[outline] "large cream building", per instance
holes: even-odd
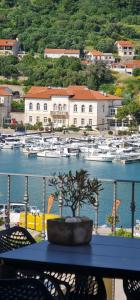
[[[44,87],[32,86],[28,92],[25,96],[25,123],[34,125],[38,122],[42,122],[44,129],[50,121],[52,122],[54,127],[69,126],[74,125],[77,127],[85,127],[88,125],[94,128],[99,128],[100,130],[109,129],[111,120],[115,118],[115,109],[121,105],[121,98],[101,92],[91,90],[84,86],[70,86],[66,88],[62,88]]]

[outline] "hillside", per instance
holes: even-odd
[[[12,38],[19,37],[22,44],[23,50],[34,52],[43,52],[44,47],[58,48],[73,48],[80,49],[92,47],[105,52],[112,52],[114,49],[114,41],[121,39],[131,39],[135,41],[138,48],[139,48],[140,31],[140,11],[139,13],[140,0],[70,0],[1,0],[0,5],[0,38]]]

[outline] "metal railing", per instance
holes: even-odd
[[[103,190],[101,194],[96,199],[94,207],[94,217],[95,233],[98,233],[98,227],[103,223],[102,219],[104,219],[104,223],[106,223],[106,219],[105,219],[108,214],[112,215],[112,208],[113,210],[114,221],[112,225],[112,230],[115,235],[116,233],[116,217],[118,213],[117,199],[120,198],[122,192],[122,198],[128,198],[123,203],[123,208],[121,212],[125,228],[125,223],[123,219],[125,219],[124,214],[129,216],[130,220],[130,226],[126,226],[130,228],[132,238],[134,235],[134,230],[136,218],[136,211],[137,213],[137,219],[139,216],[139,210],[140,212],[139,202],[137,198],[139,198],[139,193],[138,186],[140,189],[140,181],[127,180],[115,179],[99,179],[103,186]],[[42,237],[45,238],[45,214],[47,210],[47,199],[50,191],[49,180],[52,176],[44,176],[28,174],[2,173],[0,173],[0,203],[7,204],[7,222],[10,226],[10,204],[16,201],[17,188],[21,191],[19,193],[21,200],[20,202],[24,203],[25,209],[25,229],[28,225],[27,222],[28,210],[28,206],[32,204],[31,197],[33,192],[33,197],[35,198],[38,191],[39,197],[39,205],[41,209],[42,215]],[[60,191],[57,204],[57,213],[61,216],[66,214],[65,208],[63,205],[63,201],[62,196]],[[81,208],[77,206],[77,215],[81,215]],[[104,199],[109,198],[109,202]],[[33,205],[38,205],[35,201]],[[121,194],[119,190],[121,186]],[[125,205],[127,208],[126,210]]]

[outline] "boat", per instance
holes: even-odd
[[[115,154],[107,153],[99,153],[95,154],[91,154],[89,155],[84,157],[85,160],[93,161],[104,162],[113,162],[111,161],[115,158]]]

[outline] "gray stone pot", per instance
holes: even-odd
[[[55,244],[64,245],[73,245],[71,246],[77,245],[88,244],[92,238],[93,222],[92,220],[88,219],[83,220],[79,222],[65,222],[65,219],[61,218],[57,219],[51,219],[47,220],[47,225],[48,241]]]

